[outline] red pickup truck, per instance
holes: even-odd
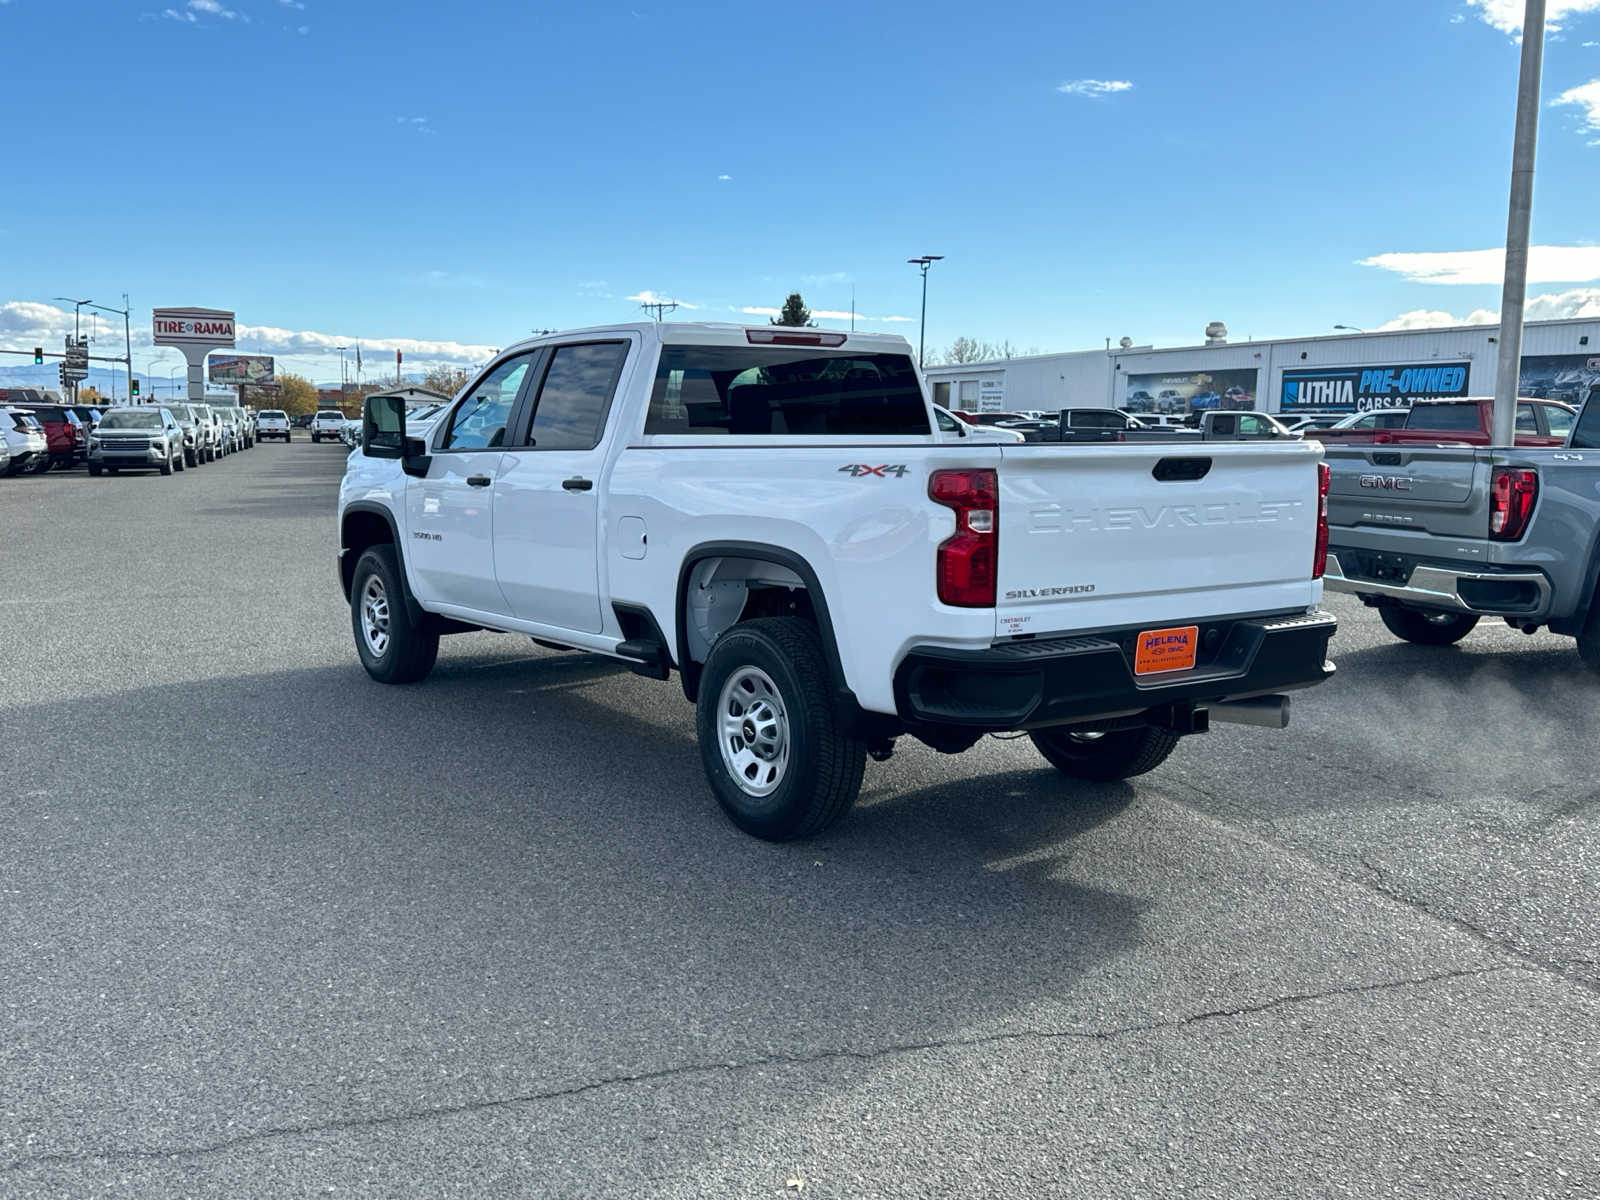
[[[1426,444],[1489,445],[1493,403],[1490,398],[1469,398],[1456,400],[1418,401],[1412,405],[1403,428],[1371,430],[1342,430],[1306,429],[1305,437],[1338,444]],[[1515,429],[1516,447],[1556,447],[1564,445],[1576,419],[1576,410],[1558,401],[1522,398],[1518,402]]]

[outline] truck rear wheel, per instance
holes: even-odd
[[[1393,605],[1385,605],[1378,610],[1382,621],[1395,636],[1414,644],[1438,646],[1456,644],[1478,625],[1479,617],[1472,614],[1433,610],[1414,609]]]
[[[393,546],[385,542],[366,549],[357,562],[352,579],[350,596],[352,628],[362,665],[373,679],[390,685],[422,681],[431,671],[438,655],[439,633],[418,627],[411,621],[401,582],[399,562]]]
[[[718,638],[706,660],[698,690],[697,731],[703,766],[710,786],[728,818],[744,832],[769,841],[786,841],[819,834],[840,820],[857,799],[864,771],[865,742],[840,733],[832,700],[828,665],[816,627],[798,617],[756,619],[735,625]]]
[[[1163,763],[1179,742],[1179,734],[1147,726],[1142,728],[1098,732],[1053,728],[1032,731],[1029,736],[1038,750],[1057,770],[1072,777],[1103,782],[1120,780],[1146,773]]]
[[[1591,602],[1583,630],[1577,637],[1577,648],[1581,661],[1592,670],[1600,673],[1600,588],[1597,588],[1596,597]]]

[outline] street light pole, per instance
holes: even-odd
[[[1526,0],[1523,27],[1505,252],[1505,262],[1491,435],[1491,445],[1506,448],[1514,445],[1517,396],[1520,380],[1520,366],[1543,48],[1545,13],[1545,0]]]
[[[908,263],[920,266],[922,281],[921,321],[919,335],[919,355],[918,364],[920,369],[924,364],[925,354],[925,343],[927,280],[929,268],[933,262],[941,260],[944,256],[940,255],[924,255],[915,258],[907,259]]]
[[[1332,327],[1336,330],[1350,331],[1362,333],[1368,332],[1363,328],[1350,325],[1340,324],[1336,324]]]
[[[91,304],[92,300],[76,300],[72,298],[62,296],[58,296],[53,299],[74,304],[74,344],[78,341],[80,335],[79,316],[82,307]],[[76,402],[78,389],[77,382],[73,381],[71,385],[72,401]]]
[[[124,317],[125,331],[125,354],[124,358],[127,388],[126,393],[127,398],[131,399],[131,335],[129,325],[129,306],[128,295],[123,293],[124,309],[117,309],[112,307],[99,305],[88,301],[83,302],[86,306],[110,313],[120,314]]]
[[[346,362],[345,353],[351,348],[348,346],[341,346],[333,348],[340,353],[341,363],[341,387],[340,392],[342,405],[347,382],[346,371]]]

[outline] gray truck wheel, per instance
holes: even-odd
[[[359,558],[353,574],[350,596],[352,629],[361,663],[372,678],[386,684],[403,684],[421,681],[430,673],[436,661],[440,634],[412,623],[406,604],[400,576],[401,568],[393,546],[385,543],[370,547]]]
[[[1052,728],[1032,731],[1029,736],[1038,750],[1057,770],[1072,777],[1103,782],[1126,779],[1148,772],[1163,763],[1180,740],[1178,734],[1150,727],[1138,729],[1091,732]]]
[[[1477,615],[1439,610],[1422,610],[1384,604],[1378,611],[1385,626],[1396,636],[1413,644],[1443,646],[1455,644],[1473,630],[1480,620]]]
[[[699,685],[697,712],[698,741],[706,777],[725,814],[742,831],[767,841],[785,841],[816,835],[836,824],[856,801],[864,772],[865,742],[842,734],[837,726],[828,665],[816,627],[797,617],[765,618],[737,624],[718,638],[707,658]]]

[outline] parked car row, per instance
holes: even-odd
[[[92,477],[129,469],[146,469],[168,474],[208,463],[256,444],[258,414],[242,407],[209,403],[167,402],[107,407],[31,401],[0,405],[0,470],[9,475],[70,469],[83,465]]]

